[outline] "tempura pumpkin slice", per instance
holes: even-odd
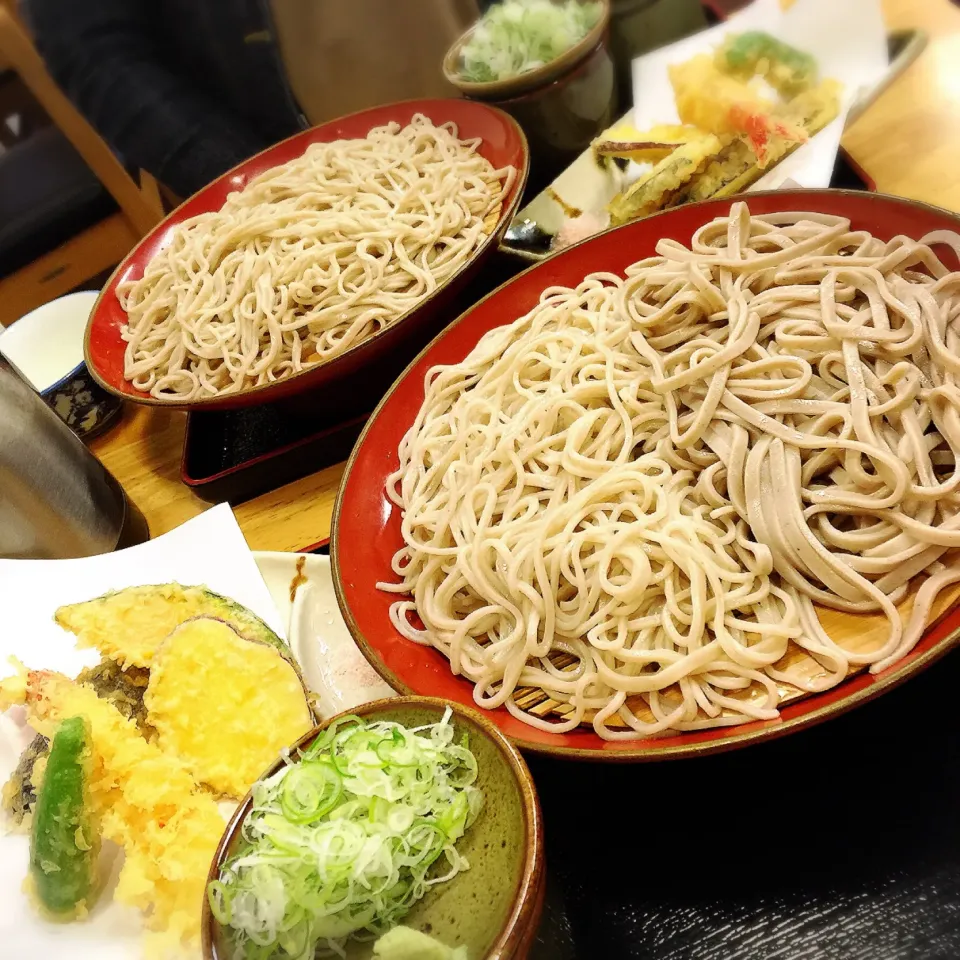
[[[129,587],[85,602],[60,607],[55,614],[56,623],[77,636],[79,646],[96,648],[103,656],[114,660],[122,666],[149,667],[158,646],[179,624],[198,616],[211,616],[226,621],[243,637],[273,646],[289,657],[288,647],[262,620],[240,604],[201,586],[183,586],[177,583]]]
[[[157,730],[159,747],[181,759],[196,780],[225,796],[241,798],[252,784],[276,758],[279,752],[311,729],[314,723],[302,683],[293,666],[272,646],[244,639],[226,621],[200,616],[178,626],[157,648],[145,697],[149,723]]]

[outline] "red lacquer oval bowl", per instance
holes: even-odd
[[[90,371],[103,388],[126,400],[174,409],[238,408],[291,397],[335,384],[400,348],[431,322],[488,256],[495,251],[500,238],[517,210],[528,173],[529,159],[526,139],[518,124],[507,113],[482,103],[455,99],[422,99],[382,106],[362,111],[301,132],[273,146],[235,167],[179,206],[133,249],[109,279],[94,307],[85,335],[85,360]],[[229,193],[242,189],[247,183],[267,170],[300,157],[311,143],[364,137],[371,128],[395,121],[405,126],[417,112],[425,115],[438,125],[453,121],[462,139],[481,138],[479,152],[496,168],[512,165],[518,173],[503,202],[496,226],[459,270],[430,295],[390,325],[336,357],[307,370],[271,384],[251,388],[235,394],[205,398],[188,403],[158,399],[134,388],[123,376],[125,342],[119,336],[127,318],[116,297],[116,287],[120,282],[141,277],[148,262],[171,241],[173,229],[183,221],[198,214],[220,210]]]
[[[398,464],[397,447],[422,403],[424,376],[433,365],[462,361],[486,331],[520,316],[535,305],[543,288],[553,285],[573,286],[592,271],[622,272],[632,262],[654,254],[657,240],[670,237],[687,244],[696,228],[714,217],[725,215],[733,201],[726,199],[682,207],[603,233],[524,271],[463,314],[429,345],[394,384],[369,421],[347,465],[335,507],[332,534],[333,575],[340,608],[359,647],[385,680],[400,692],[435,696],[473,705],[473,684],[452,674],[447,660],[437,651],[406,640],[392,626],[387,612],[395,595],[376,590],[376,582],[395,580],[389,562],[402,543],[399,511],[384,494],[386,477]],[[498,708],[490,714],[501,730],[523,749],[587,759],[618,761],[641,761],[716,752],[787,734],[839,714],[881,694],[938,659],[960,639],[960,612],[957,608],[940,620],[906,658],[879,674],[859,673],[829,691],[786,704],[779,719],[639,741],[606,742],[587,727],[565,734],[541,732]],[[747,198],[754,214],[798,210],[847,216],[855,229],[865,229],[886,240],[900,233],[914,238],[936,229],[960,230],[960,219],[935,207],[875,194],[827,190],[756,193]]]

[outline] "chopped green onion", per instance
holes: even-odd
[[[489,8],[474,30],[461,52],[461,75],[467,81],[488,82],[506,79],[547,64],[581,41],[601,18],[603,6],[595,0],[564,0],[555,3],[550,0],[503,0]]]
[[[284,778],[280,795],[283,814],[291,823],[310,823],[319,819],[336,806],[342,794],[342,781],[340,775],[332,766],[325,763],[301,763],[290,768],[288,775]]]
[[[447,810],[438,818],[438,826],[447,834],[455,836],[461,836],[470,811],[466,793],[459,793]]]
[[[343,954],[350,936],[376,937],[397,924],[429,887],[450,879],[469,865],[454,845],[478,816],[483,798],[475,784],[478,765],[465,740],[455,744],[449,708],[440,722],[412,729],[387,721],[368,723],[356,717],[343,717],[301,753],[301,759],[253,786],[251,810],[241,827],[241,845],[207,889],[213,917],[230,932],[234,960],[262,960],[267,957],[311,960],[316,955]]]
[[[216,920],[222,925],[228,925],[230,922],[230,915],[229,906],[224,895],[224,889],[223,884],[218,881],[211,881],[208,888],[208,896],[212,913]]]
[[[363,726],[363,721],[355,715],[346,715],[336,720],[320,735],[315,739],[307,750],[302,752],[303,757],[312,759],[325,752],[341,728],[348,724],[352,726]]]

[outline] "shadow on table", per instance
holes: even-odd
[[[552,898],[532,960],[621,960],[943,960],[960,957],[960,718],[956,682],[960,654],[954,653],[928,671],[873,703],[819,727],[766,744],[712,757],[628,766],[564,763],[528,757],[543,803]]]

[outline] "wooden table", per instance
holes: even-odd
[[[884,0],[885,15],[890,30],[912,28],[921,29],[929,35],[929,43],[916,62],[909,67],[847,132],[843,142],[851,154],[874,179],[880,191],[936,204],[960,212],[960,180],[955,174],[957,160],[960,156],[960,8],[945,0]]]
[[[926,201],[960,211],[960,177],[955,176],[955,164],[960,162],[960,10],[947,0],[884,0],[885,13],[890,29],[919,28],[928,33],[931,42],[917,59],[847,132],[843,143],[881,191]],[[129,405],[122,422],[91,446],[147,518],[153,537],[164,533],[210,506],[179,481],[179,474],[186,415]],[[251,549],[293,551],[323,539],[329,535],[332,510],[342,469],[341,463],[237,506],[235,512]]]

